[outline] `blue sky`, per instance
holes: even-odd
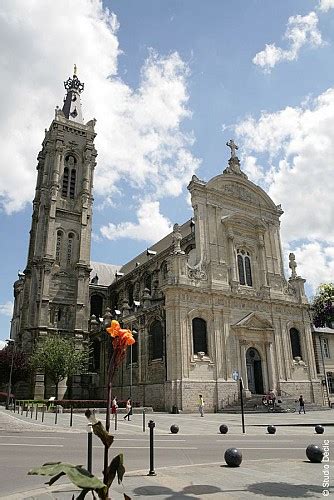
[[[81,102],[85,119],[97,118],[98,161],[95,180],[94,234],[91,260],[121,264],[164,235],[176,221],[181,223],[192,215],[186,188],[193,173],[206,180],[223,171],[230,154],[224,143],[232,137],[237,141],[243,169],[253,181],[262,186],[285,211],[282,220],[282,237],[286,264],[289,251],[295,251],[299,274],[306,278],[310,296],[320,282],[334,280],[333,190],[334,136],[334,77],[333,72],[334,0],[291,0],[285,3],[274,0],[211,0],[207,2],[192,0],[119,0],[102,2],[83,0],[35,1],[4,0],[0,7],[1,74],[0,199],[2,244],[1,248],[0,339],[8,338],[13,286],[18,271],[25,269],[36,174],[36,160],[45,129],[50,126],[56,104],[61,106],[64,95],[63,82],[72,72],[73,63],[77,64],[79,77],[86,83]]]

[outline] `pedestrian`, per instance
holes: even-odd
[[[269,392],[271,400],[272,407],[275,408],[276,396],[276,395],[274,391],[275,390],[270,390]]]
[[[117,399],[115,395],[112,401],[112,404],[111,409],[112,419],[114,419],[117,412],[118,406]]]
[[[303,395],[300,395],[299,400],[298,399],[300,407],[299,408],[299,413],[300,415],[302,410],[305,415],[305,401],[304,403]]]
[[[203,397],[200,393],[199,397],[199,401],[198,404],[199,412],[201,417],[204,417],[204,402]]]
[[[124,419],[128,418],[128,421],[130,421],[130,417],[132,414],[132,402],[130,398],[128,398],[126,404],[126,410],[127,412],[125,416],[124,415]]]

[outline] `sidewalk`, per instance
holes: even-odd
[[[221,461],[212,463],[193,463],[192,455],[188,453],[186,465],[177,465],[155,468],[157,476],[148,476],[148,468],[141,470],[132,470],[126,473],[122,485],[117,485],[116,481],[111,490],[113,500],[124,500],[123,492],[135,499],[148,500],[154,498],[162,500],[237,499],[256,498],[260,500],[264,498],[276,499],[289,498],[320,498],[324,496],[322,487],[324,464],[312,464],[307,461],[304,450],[301,450],[299,459],[289,457],[289,450],[283,458],[264,458],[260,447],[257,455],[250,459],[245,458],[239,468],[231,468],[224,466],[224,444],[221,450]],[[206,414],[205,418],[199,419],[197,414],[185,414],[173,415],[162,413],[150,414],[146,421],[153,419],[156,423],[155,435],[165,437],[170,434],[169,427],[173,422],[178,425],[183,436],[208,436],[208,439],[217,438],[220,424],[225,423],[229,428],[228,436],[240,442],[241,432],[240,415]],[[245,417],[247,437],[251,440],[256,436],[263,436],[266,432],[263,427],[271,424],[284,426],[284,430],[278,431],[277,439],[290,439],[296,434],[314,436],[314,431],[308,427],[320,423],[328,426],[324,436],[332,442],[334,437],[333,410],[328,412],[311,412],[305,415],[291,414],[280,415],[268,414],[259,419],[259,415]],[[87,421],[83,415],[74,415],[73,427],[69,427],[69,414],[58,415],[58,424],[54,425],[54,414],[46,414],[44,423],[29,416],[15,414],[0,407],[0,431],[10,432],[86,433]],[[48,500],[52,499],[71,500],[73,495],[78,496],[80,490],[76,490],[65,477],[51,487],[44,486],[37,489],[23,488],[21,493],[6,495],[0,497],[10,500]],[[127,431],[129,437],[144,437],[141,416],[137,415],[129,422],[120,421],[118,431],[112,433],[121,436]],[[147,467],[147,458],[138,464]],[[49,479],[41,477],[41,484]],[[104,422],[104,414],[100,418]]]
[[[181,500],[210,499],[215,500],[265,498],[276,500],[284,498],[323,498],[322,475],[323,469],[322,464],[313,464],[302,461],[288,461],[279,464],[274,458],[264,464],[263,460],[249,462],[237,468],[230,468],[218,463],[192,466],[174,467],[165,468],[156,470],[157,476],[147,476],[147,471],[134,471],[126,474],[123,481],[123,486],[115,483],[111,489],[111,495],[114,500],[124,500],[123,492],[133,499],[138,498],[145,500],[155,498],[167,500]],[[70,500],[73,495],[77,496],[79,491],[68,484],[64,485],[41,488],[24,493],[6,496],[7,500],[47,500],[51,499]]]

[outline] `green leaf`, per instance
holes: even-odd
[[[122,481],[125,471],[125,469],[123,463],[123,454],[120,454],[113,458],[108,468],[107,475],[107,485],[109,488],[115,478],[117,472],[118,480],[119,485]]]
[[[75,465],[59,462],[53,463],[46,463],[42,466],[29,471],[27,475],[46,475],[53,476],[49,483],[52,484],[60,478],[61,476],[66,474],[73,484],[82,489],[90,491],[95,489],[99,494],[100,498],[104,498],[103,496],[107,491],[106,485],[98,478],[90,473],[80,465]]]

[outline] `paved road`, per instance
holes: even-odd
[[[333,411],[309,414],[302,416],[291,414],[282,416],[272,415],[247,415],[246,420],[246,434],[242,435],[239,415],[206,414],[203,419],[196,415],[178,415],[156,414],[148,416],[156,421],[155,438],[155,467],[158,474],[156,478],[145,478],[149,468],[149,433],[142,431],[142,415],[134,415],[130,422],[119,419],[115,442],[111,450],[111,456],[123,451],[127,473],[124,483],[132,485],[136,495],[143,499],[147,497],[194,499],[203,498],[226,498],[242,498],[245,492],[249,495],[275,496],[260,491],[266,475],[271,474],[270,478],[277,477],[287,480],[288,493],[282,496],[293,498],[293,484],[301,483],[309,498],[322,497],[322,466],[306,463],[305,449],[309,443],[322,445],[325,438],[333,441],[334,427],[328,426],[324,435],[316,435],[313,427],[294,426],[299,423],[316,423],[320,421],[330,423],[333,419]],[[75,414],[73,429],[68,427],[69,415],[61,415],[56,427],[53,423],[55,415],[48,415],[43,425],[34,419],[0,410],[0,446],[1,498],[9,498],[9,494],[43,486],[43,477],[27,476],[27,470],[46,462],[61,461],[86,465],[87,445],[86,418]],[[229,469],[222,468],[224,452],[229,447],[237,447],[243,452],[243,463],[237,474]],[[103,450],[97,437],[93,436],[93,469],[96,475],[101,475]],[[269,423],[292,425],[280,427],[275,435],[267,435],[265,426]],[[183,490],[199,482],[201,486],[210,477],[207,489]],[[228,423],[229,433],[222,436],[218,431],[220,423]],[[173,422],[181,428],[178,434],[171,434],[169,428]],[[238,479],[229,485],[230,490],[222,489],[232,478],[231,473]],[[272,486],[272,492],[284,489],[283,480],[274,482],[282,482],[281,487]],[[298,477],[291,475],[291,469],[298,470]],[[252,491],[252,480],[256,480],[257,487]],[[221,473],[227,476],[223,480],[218,478]],[[64,493],[56,498],[67,498]]]

